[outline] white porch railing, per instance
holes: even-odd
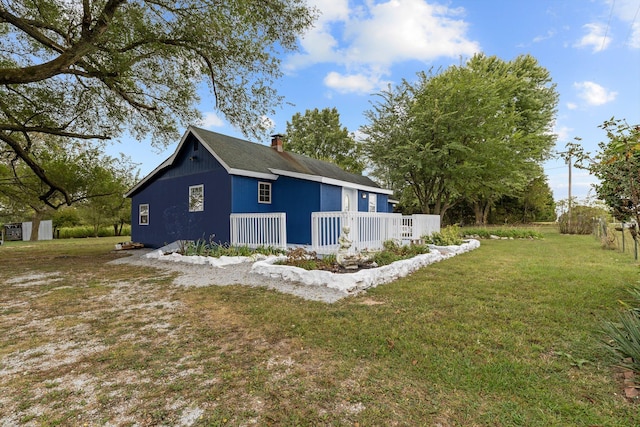
[[[350,227],[348,238],[352,241],[351,250],[362,250],[366,249],[373,250],[382,249],[384,241],[393,239],[402,240],[402,214],[358,212],[313,212],[312,217],[312,250],[320,254],[335,253],[339,247],[338,239],[344,226]]]
[[[426,235],[429,235],[435,232],[440,232],[440,216],[436,215],[414,214],[414,215],[402,217],[402,240],[417,240]]]
[[[246,213],[244,214],[230,214],[230,244],[233,246],[247,246],[253,248],[262,246],[267,247],[274,247],[286,249],[287,245],[286,224],[286,213]]]

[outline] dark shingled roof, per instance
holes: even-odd
[[[307,157],[299,154],[288,152],[279,152],[271,147],[228,136],[191,126],[190,129],[202,143],[207,145],[229,168],[269,174],[274,173],[269,169],[274,169],[328,178],[369,187],[380,188],[377,184],[368,177],[347,172],[335,164]]]
[[[382,189],[368,177],[347,172],[335,164],[307,157],[299,154],[287,152],[279,152],[274,148],[202,129],[190,126],[172,156],[156,168],[133,187],[125,196],[130,197],[134,194],[148,182],[158,173],[171,167],[176,156],[190,133],[192,134],[211,152],[233,173],[239,175],[258,173],[272,175],[277,175],[279,170],[283,176],[286,172],[311,176],[318,178],[305,178],[311,180],[318,181],[324,178],[365,187],[376,189],[383,193],[391,194],[390,190]]]

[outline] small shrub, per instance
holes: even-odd
[[[65,239],[74,238],[81,238],[96,237],[94,229],[92,226],[75,226],[73,227],[62,227],[55,230],[54,235],[55,238]],[[97,234],[97,237],[109,237],[116,236],[113,227],[114,226],[100,227]],[[121,235],[126,236],[130,235],[131,230],[129,225],[125,225],[122,230]]]
[[[186,256],[209,256],[213,257],[230,256],[250,256],[256,253],[267,255],[280,255],[286,253],[282,249],[271,247],[259,247],[253,250],[247,246],[233,246],[214,241],[214,235],[211,235],[208,242],[203,239],[199,239],[196,241],[184,241],[177,252]]]
[[[320,269],[322,265],[322,260],[318,259],[316,252],[307,251],[303,248],[296,248],[288,251],[287,254],[287,259],[284,261],[278,262],[278,264],[287,265],[298,267],[307,270],[313,270]]]
[[[601,207],[583,206],[574,206],[571,210],[571,217],[568,212],[563,213],[558,219],[559,230],[561,234],[578,234],[585,235],[592,234],[595,226],[599,218],[606,216],[606,212]]]
[[[539,239],[543,238],[542,233],[531,229],[515,228],[468,228],[464,230],[464,236],[477,236],[480,238],[487,239],[491,236],[504,237],[516,239]]]
[[[627,308],[624,312],[620,314],[617,322],[605,322],[603,327],[604,333],[608,336],[609,340],[607,344],[610,350],[621,360],[620,366],[632,370],[636,375],[636,383],[640,385],[638,378],[640,374],[640,287],[632,287],[629,292],[634,300],[629,304],[624,304]]]
[[[428,236],[423,236],[423,240],[427,243],[439,246],[461,245],[463,241],[460,234],[460,228],[456,225],[452,225],[446,227],[439,232],[435,232]]]
[[[611,351],[621,360],[620,366],[632,370],[636,375],[640,375],[640,316],[638,312],[633,310],[627,310],[619,315],[618,322],[606,322],[604,325],[604,332],[611,339],[607,343]]]
[[[390,240],[383,242],[383,250],[372,254],[372,259],[368,262],[363,264],[361,267],[366,268],[387,265],[399,260],[410,258],[420,254],[429,253],[429,248],[427,245],[419,244],[402,245],[398,242]],[[285,265],[294,266],[308,270],[326,270],[336,272],[343,272],[337,263],[336,259],[336,255],[331,254],[318,257],[316,253],[307,251],[303,248],[291,249],[287,254],[287,259],[279,262],[280,265]]]
[[[392,240],[383,242],[383,250],[374,254],[373,261],[379,266],[391,264],[392,262],[413,257],[422,254],[429,253],[429,247],[425,244],[417,244],[412,242],[408,245],[401,245],[399,242]]]
[[[332,265],[337,263],[336,255],[332,254],[328,254],[321,257],[322,261],[327,264],[331,264]]]

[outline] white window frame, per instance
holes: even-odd
[[[140,204],[139,207],[139,225],[141,226],[145,226],[149,225],[149,204],[147,203],[145,204]],[[146,218],[146,221],[143,221],[143,218]]]
[[[188,206],[189,212],[200,212],[204,211],[204,185],[202,184],[193,186],[189,186],[189,191]]]
[[[369,193],[368,196],[368,212],[377,212],[377,195],[374,193]]]
[[[268,182],[258,181],[258,203],[263,204],[272,204],[272,183]]]

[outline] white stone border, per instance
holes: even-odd
[[[310,286],[325,286],[349,294],[356,293],[363,290],[396,280],[428,265],[480,247],[480,240],[470,239],[461,245],[440,247],[430,245],[431,253],[420,255],[410,259],[402,260],[381,267],[361,270],[354,273],[333,273],[328,271],[314,270],[306,270],[297,267],[274,264],[278,261],[286,260],[286,256],[272,257],[254,263],[251,269],[251,273],[260,274],[275,279],[297,282]]]
[[[205,265],[221,268],[225,266],[247,262],[253,262],[250,272],[273,279],[299,283],[308,286],[322,286],[337,290],[348,295],[383,284],[388,283],[405,276],[423,267],[475,249],[480,248],[480,241],[475,239],[469,239],[459,246],[441,246],[429,245],[431,252],[408,259],[397,261],[385,266],[368,269],[364,269],[354,273],[336,273],[320,270],[306,270],[298,267],[275,264],[276,262],[286,260],[286,256],[267,256],[259,254],[255,254],[249,257],[233,256],[212,257],[206,256],[184,256],[175,252],[179,246],[177,242],[145,254],[145,258],[171,262]]]
[[[152,259],[156,259],[167,262],[187,263],[197,265],[209,265],[215,267],[223,267],[229,265],[238,264],[246,262],[254,262],[267,259],[267,256],[260,254],[255,254],[247,257],[245,256],[223,256],[219,257],[203,256],[184,256],[173,251],[165,249],[168,247],[164,247],[148,253],[144,255],[144,258]]]

